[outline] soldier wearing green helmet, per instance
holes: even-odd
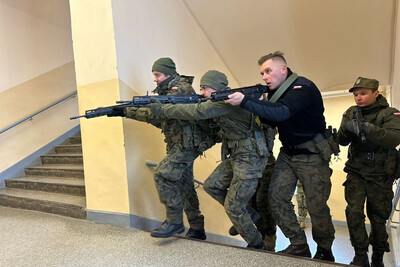
[[[388,235],[386,231],[386,222],[390,215],[392,207],[393,192],[392,187],[394,180],[400,176],[399,163],[400,159],[399,152],[395,149],[400,143],[400,114],[398,110],[390,107],[386,99],[378,92],[379,82],[374,79],[359,77],[349,91],[353,93],[356,105],[351,107],[344,113],[339,131],[339,144],[345,146],[350,144],[347,161],[344,170],[347,174],[346,180],[344,184],[345,190],[345,198],[347,203],[346,212],[346,217],[351,243],[355,251],[355,256],[350,264],[361,266],[370,266],[367,251],[371,243],[373,252],[371,266],[383,266],[383,254],[389,251]],[[366,202],[367,213],[371,226],[371,231],[368,237],[365,225],[364,206]],[[361,114],[361,118],[357,118],[357,114]]]

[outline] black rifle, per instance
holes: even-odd
[[[361,109],[358,107],[357,107],[354,113],[355,113],[355,118],[358,125],[359,130],[359,134],[362,143],[366,143],[366,130],[365,121],[362,114]]]
[[[239,92],[251,98],[259,99],[262,95],[268,91],[268,87],[260,84],[255,84],[257,85],[239,88],[223,91],[213,92],[210,97],[211,102],[212,101],[220,101],[229,99],[227,96],[236,92]]]
[[[215,101],[222,101],[228,99],[228,95],[232,94],[236,92],[240,92],[249,97],[258,99],[262,94],[267,92],[267,87],[260,84],[257,85],[222,91],[215,92],[211,94],[210,98],[205,98],[200,95],[194,94],[168,95],[155,95],[135,96],[132,101],[116,101],[117,105],[105,107],[101,107],[85,111],[85,115],[77,116],[69,118],[72,120],[83,117],[87,118],[91,118],[103,116],[107,115],[112,113],[114,108],[136,107],[140,107],[145,106],[153,102],[150,98],[154,98],[158,102],[165,104],[184,104],[197,103],[204,102],[208,100]]]
[[[117,105],[105,107],[100,107],[95,109],[87,110],[85,111],[85,115],[76,116],[70,118],[71,120],[83,117],[88,118],[93,118],[107,115],[112,113],[115,108],[136,107],[140,107],[145,106],[153,102],[152,101],[151,98],[155,98],[157,102],[158,101],[164,104],[170,103],[173,104],[181,104],[196,103],[208,100],[200,95],[194,94],[182,94],[180,95],[154,95],[138,96],[134,96],[132,101],[116,101]]]

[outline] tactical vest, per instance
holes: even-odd
[[[368,134],[366,143],[356,142],[353,141],[350,145],[348,152],[349,165],[346,163],[345,169],[351,170],[353,165],[358,165],[360,166],[355,166],[373,175],[384,174],[396,178],[400,178],[400,153],[395,149],[389,149],[383,146],[368,141]],[[382,128],[385,122],[384,119],[389,115],[397,111],[396,109],[389,107],[380,110],[374,113],[364,115],[364,120],[381,128]],[[347,112],[351,113],[348,115],[350,120],[355,118],[354,111],[356,107],[352,107]]]

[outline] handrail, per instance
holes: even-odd
[[[387,228],[396,228],[398,227],[390,224],[395,224],[399,225],[400,223],[400,222],[393,221],[394,213],[396,212],[400,212],[399,208],[398,210],[397,207],[397,206],[400,202],[400,181],[397,185],[397,187],[395,195],[392,204],[393,202],[392,210],[389,218],[387,222]]]
[[[74,92],[53,103],[26,117],[16,122],[5,128],[0,131],[0,135],[1,134],[6,131],[7,131],[23,122],[27,120],[32,120],[34,116],[35,116],[60,103],[68,99],[76,96],[77,92],[77,91]]]

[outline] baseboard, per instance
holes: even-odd
[[[78,125],[73,128],[36,151],[0,173],[0,188],[6,187],[5,186],[4,180],[15,177],[24,175],[24,169],[29,166],[36,165],[40,164],[40,156],[48,153],[56,146],[61,144],[67,140],[68,138],[73,136],[80,131],[80,125]]]
[[[150,231],[155,228],[159,226],[162,222],[157,220],[154,220],[135,215],[125,214],[110,212],[91,210],[87,210],[87,220],[99,223],[125,227],[135,228],[146,231]],[[245,241],[225,236],[207,232],[207,241],[227,245],[238,246],[242,247],[248,245]],[[184,233],[180,236],[184,236],[185,232]]]

